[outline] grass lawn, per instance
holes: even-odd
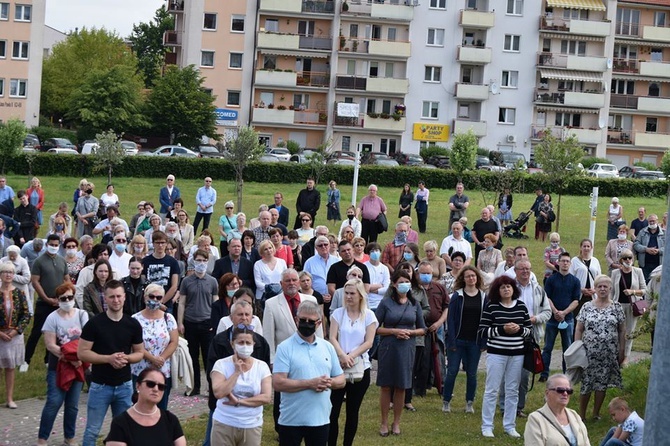
[[[416,399],[417,413],[403,413],[403,435],[398,438],[380,438],[377,434],[379,422],[378,389],[372,384],[362,408],[358,444],[417,444],[412,439],[426,439],[432,444],[479,444],[483,441],[479,433],[480,416],[460,414],[460,399],[464,392],[464,378],[458,378],[454,401],[457,411],[450,415],[441,414],[441,401],[434,391],[424,399]],[[560,232],[563,246],[573,255],[577,254],[580,240],[588,236],[590,219],[589,215],[589,197],[563,196],[561,202]],[[158,192],[165,183],[164,178],[115,178],[114,182],[121,204],[122,217],[129,220],[134,213],[138,200],[151,200],[159,210]],[[256,216],[260,203],[272,204],[274,191],[282,191],[291,213],[291,223],[295,215],[295,197],[304,184],[300,178],[296,184],[272,184],[246,183],[244,189],[244,210],[248,219]],[[433,239],[439,243],[448,233],[448,201],[454,190],[431,189],[427,233],[421,236],[421,242]],[[45,193],[44,217],[46,222],[62,200],[72,207],[72,195],[80,179],[60,177],[40,177]],[[45,395],[44,370],[40,360],[44,350],[41,342],[29,372],[18,376],[15,388],[16,399]],[[625,219],[629,222],[636,218],[638,206],[645,206],[648,211],[661,215],[668,209],[664,198],[620,197]],[[542,254],[548,243],[533,240],[534,223],[531,219],[526,232],[531,237],[526,240],[502,239],[506,246],[526,245],[528,249],[535,273],[540,277],[543,273]],[[604,252],[606,241],[606,215],[611,197],[601,197],[598,206],[598,218],[594,253],[605,269]],[[227,200],[236,202],[234,182],[221,180],[214,176],[213,186],[219,195],[211,225],[216,225]],[[498,197],[493,192],[466,191],[471,203],[468,215],[470,227],[479,216],[481,208]],[[180,179],[176,172],[178,186],[192,220],[195,212],[195,193],[203,183],[199,181]],[[633,382],[639,398],[632,403],[636,410],[643,411],[646,380],[642,376],[634,377],[632,371],[638,370],[638,366],[626,368],[626,389]],[[396,222],[399,188],[379,188],[379,194],[389,206],[389,222],[391,226]],[[198,420],[187,423],[187,435],[190,444],[197,445],[204,432],[204,421]],[[534,194],[515,194],[513,213],[518,214],[529,209],[535,198]],[[602,421],[588,425],[594,443],[607,431],[610,422],[605,415]],[[264,436],[263,444],[271,444],[274,437],[271,425],[271,408],[266,408]],[[542,385],[538,385],[529,396],[528,410],[542,406]],[[27,186],[29,178],[25,176],[7,175],[7,183],[16,191]],[[341,213],[345,216],[346,203],[350,203],[352,186],[341,185]],[[649,352],[649,336],[645,335],[635,340],[634,350]],[[506,438],[499,427],[495,431],[498,437],[489,444],[520,444],[520,442]],[[95,193],[98,197],[105,192],[106,177],[88,178],[97,185]],[[480,410],[484,376],[481,375],[476,408]],[[379,241],[385,243],[392,239],[392,231],[381,235]],[[316,218],[318,224],[325,223],[325,208]],[[360,185],[358,196],[359,200],[367,190],[367,185]],[[325,204],[325,185],[317,185]],[[327,225],[335,232],[339,229],[339,223]],[[572,398],[572,407],[576,409],[577,395]],[[43,225],[39,235],[44,236],[47,228]],[[517,430],[523,432],[523,420]],[[0,396],[0,403],[4,403],[4,396]],[[559,198],[554,195],[554,206]]]

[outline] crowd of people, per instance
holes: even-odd
[[[353,444],[358,427],[359,411],[373,377],[372,366],[376,360],[381,436],[400,435],[403,411],[416,412],[412,399],[435,387],[442,395],[442,412],[447,414],[459,408],[474,415],[480,354],[486,350],[486,374],[481,411],[481,434],[493,438],[496,407],[503,412],[502,428],[509,437],[518,438],[516,419],[529,417],[524,434],[526,445],[553,444],[562,436],[571,444],[589,444],[585,424],[591,393],[595,393],[592,417],[599,420],[607,389],[622,386],[620,369],[629,359],[638,315],[636,304],[650,294],[647,284],[659,278],[666,229],[642,207],[628,227],[616,196],[609,211],[605,272],[593,252],[593,240],[583,239],[573,257],[550,226],[555,218],[550,196],[537,189],[533,207],[537,240],[549,240],[541,263],[533,267],[523,244],[501,250],[505,225],[512,220],[513,195],[505,188],[494,205],[484,207],[470,229],[467,225],[470,201],[461,182],[449,200],[449,232],[441,242],[419,239],[426,230],[430,194],[423,180],[414,193],[407,183],[400,193],[396,223],[374,183],[340,223],[340,192],[331,180],[326,195],[327,220],[340,227],[335,235],[324,225],[315,225],[322,197],[311,177],[297,196],[295,223],[280,191],[250,219],[227,200],[216,229],[209,230],[218,195],[209,176],[196,193],[193,225],[173,174],[158,193],[159,213],[151,201],[141,200],[127,223],[120,215],[121,204],[112,184],[98,200],[92,183],[83,178],[74,193],[72,206],[61,202],[53,215],[42,217],[45,194],[37,177],[16,194],[0,176],[0,274],[3,302],[0,311],[0,367],[4,369],[8,409],[17,409],[13,396],[15,370],[28,371],[40,338],[44,334],[47,393],[36,444],[47,444],[58,412],[64,404],[63,431],[66,445],[74,442],[79,397],[85,381],[89,385],[84,446],[96,444],[107,409],[115,416],[105,442],[111,445],[186,444],[179,420],[167,410],[172,390],[187,361],[193,366],[186,397],[208,392],[210,413],[204,444],[261,445],[264,405],[273,404],[274,425],[281,445],[316,444]],[[575,342],[589,361],[582,371],[579,414],[566,408],[574,383],[565,374],[549,375],[555,340],[560,333],[563,353]],[[546,382],[545,406],[527,416],[525,405],[531,374],[522,367],[529,339],[544,345],[541,382]],[[611,430],[602,444],[641,444],[643,420],[617,397],[607,407],[620,426]],[[453,401],[454,386],[461,367],[466,373],[465,406]],[[381,245],[377,236],[388,230],[394,239]],[[345,424],[341,433],[338,419],[345,403]],[[419,232],[412,229],[412,205],[416,212]],[[25,345],[23,335],[32,318],[33,326]],[[36,236],[42,224],[47,224],[45,239]],[[203,365],[207,382],[200,380]]]

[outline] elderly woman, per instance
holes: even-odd
[[[321,309],[324,303],[322,294],[315,290],[313,288],[312,274],[307,271],[300,271],[299,274],[300,289],[300,293],[315,297]]]
[[[459,251],[456,251],[451,254],[451,270],[446,273],[442,276],[442,282],[446,289],[449,295],[451,294],[460,288],[457,288],[455,283],[466,262],[466,257],[464,253]]]
[[[593,413],[594,419],[600,419],[600,410],[604,401],[607,389],[611,387],[622,387],[622,380],[620,366],[625,362],[625,316],[620,304],[611,300],[612,288],[612,278],[602,275],[595,278],[596,298],[583,306],[577,319],[577,326],[575,334],[575,341],[582,340],[587,353],[588,365],[584,370],[580,395],[580,415],[582,420],[586,420],[586,411],[592,392],[596,392]]]
[[[236,216],[236,228],[232,230],[227,233],[227,241],[230,242],[234,238],[241,240],[243,232],[247,229],[246,226],[246,215],[240,211]]]
[[[608,209],[607,218],[608,222],[607,231],[607,241],[617,238],[618,229],[620,225],[624,224],[623,213],[623,207],[619,204],[619,200],[617,197],[613,197],[610,205]]]
[[[633,340],[631,335],[635,329],[638,317],[634,316],[632,310],[632,304],[637,301],[645,298],[646,288],[646,283],[642,269],[633,266],[634,257],[632,251],[628,250],[623,250],[620,255],[619,260],[620,268],[613,271],[611,275],[613,291],[612,300],[620,304],[625,316],[625,333],[626,337],[625,350],[625,357],[628,358],[631,352]]]
[[[499,238],[493,234],[486,234],[484,237],[484,249],[479,254],[477,261],[477,267],[481,272],[484,282],[484,289],[487,289],[493,280],[496,268],[499,263],[503,261],[502,254],[500,250],[495,247]]]
[[[334,311],[334,310],[343,306],[344,300],[344,287],[336,290],[332,296],[331,303],[329,309],[331,315]],[[346,277],[346,281],[357,279],[363,280],[363,272],[358,266],[352,265],[347,272]],[[367,299],[367,293],[366,296]]]
[[[160,370],[165,377],[166,389],[158,405],[160,409],[167,410],[168,403],[172,381],[171,376],[171,357],[178,345],[179,334],[176,321],[172,314],[163,311],[161,304],[164,294],[164,288],[157,284],[148,284],[144,291],[144,309],[132,316],[142,327],[144,346],[144,358],[139,362],[131,365],[131,372],[134,384],[138,382],[140,373],[146,368],[150,366]]]
[[[0,369],[4,369],[6,408],[17,409],[13,396],[15,372],[16,367],[23,363],[25,351],[23,333],[30,321],[30,315],[25,294],[13,285],[15,270],[13,263],[8,262],[0,264],[0,295],[3,299],[0,303]]]
[[[582,420],[574,410],[567,408],[571,396],[574,391],[567,376],[560,374],[549,376],[546,382],[545,395],[545,405],[529,415],[524,432],[524,442],[526,446],[562,446],[567,445],[591,446],[587,430]]]
[[[84,193],[78,198],[75,210],[75,215],[77,218],[77,234],[76,236],[79,240],[84,234],[92,236],[92,231],[95,227],[97,211],[99,206],[99,200],[93,195],[94,191],[94,183],[87,183]]]
[[[629,227],[624,224],[618,227],[616,238],[609,240],[606,246],[605,255],[608,268],[608,274],[611,276],[613,270],[620,268],[619,259],[622,251],[627,250],[633,251],[633,243],[629,238]]]
[[[354,237],[352,241],[353,253],[354,259],[361,263],[366,263],[369,259],[369,255],[365,251],[366,244],[365,240],[361,237]]]
[[[285,261],[275,256],[275,249],[273,243],[269,240],[263,240],[259,246],[259,252],[262,258],[254,264],[254,278],[256,286],[256,299],[262,299],[264,295],[268,298],[276,294],[272,288],[279,288],[282,272],[287,269],[287,265]]]
[[[572,258],[569,273],[574,275],[580,280],[581,290],[581,298],[578,306],[573,312],[574,317],[576,318],[582,306],[587,302],[592,300],[595,293],[594,282],[595,278],[602,274],[600,264],[597,258],[592,257],[593,245],[591,239],[583,239],[580,243],[580,251],[578,255]]]
[[[30,268],[27,260],[20,256],[20,248],[14,244],[6,248],[6,256],[0,259],[0,263],[10,262],[14,265],[15,271],[12,283],[14,287],[20,290],[25,294],[28,304],[30,314],[33,314],[33,300],[30,292],[31,276]]]
[[[227,253],[228,235],[229,233],[237,229],[237,218],[233,211],[234,207],[233,201],[227,201],[224,206],[225,208],[225,213],[219,218],[218,227],[219,237],[220,235],[219,248],[221,253]]]
[[[177,221],[183,247],[183,251],[185,255],[189,253],[194,241],[194,230],[193,226],[189,223],[189,219],[188,215],[186,211],[182,209],[178,212],[177,217]]]
[[[143,235],[135,235],[132,239],[129,245],[127,250],[131,255],[137,257],[141,261],[144,257],[148,255],[148,250],[146,240]]]
[[[446,272],[446,264],[445,260],[438,255],[437,256],[438,250],[437,242],[434,240],[429,240],[424,243],[423,248],[425,256],[421,261],[426,261],[430,263],[433,269],[433,280],[439,280]]]
[[[489,303],[483,310],[478,332],[479,336],[487,339],[486,380],[482,411],[482,436],[489,438],[494,438],[493,424],[498,393],[504,379],[505,397],[505,409],[503,417],[503,426],[506,434],[513,438],[520,438],[520,434],[516,431],[516,420],[519,384],[524,360],[524,338],[531,336],[532,325],[527,307],[519,300],[520,292],[515,279],[503,275],[492,282],[488,294]]]

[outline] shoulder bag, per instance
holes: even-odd
[[[645,299],[641,299],[635,301],[631,303],[631,307],[632,311],[634,317],[638,317],[642,316],[647,313],[648,309],[648,301]]]
[[[362,380],[364,375],[365,367],[364,361],[363,361],[361,355],[355,358],[353,366],[343,369],[344,376],[346,381],[353,383],[358,382]],[[341,321],[337,321],[340,328],[344,319],[344,314]],[[341,330],[338,330],[338,337],[342,338],[341,337]]]

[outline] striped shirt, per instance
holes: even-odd
[[[524,355],[524,338],[531,335],[531,324],[527,308],[521,300],[514,300],[514,305],[508,308],[498,303],[490,303],[485,307],[480,321],[479,330],[479,336],[487,337],[487,353],[508,356]],[[507,334],[504,329],[504,325],[511,322],[518,324],[522,329],[518,332],[514,334]]]

